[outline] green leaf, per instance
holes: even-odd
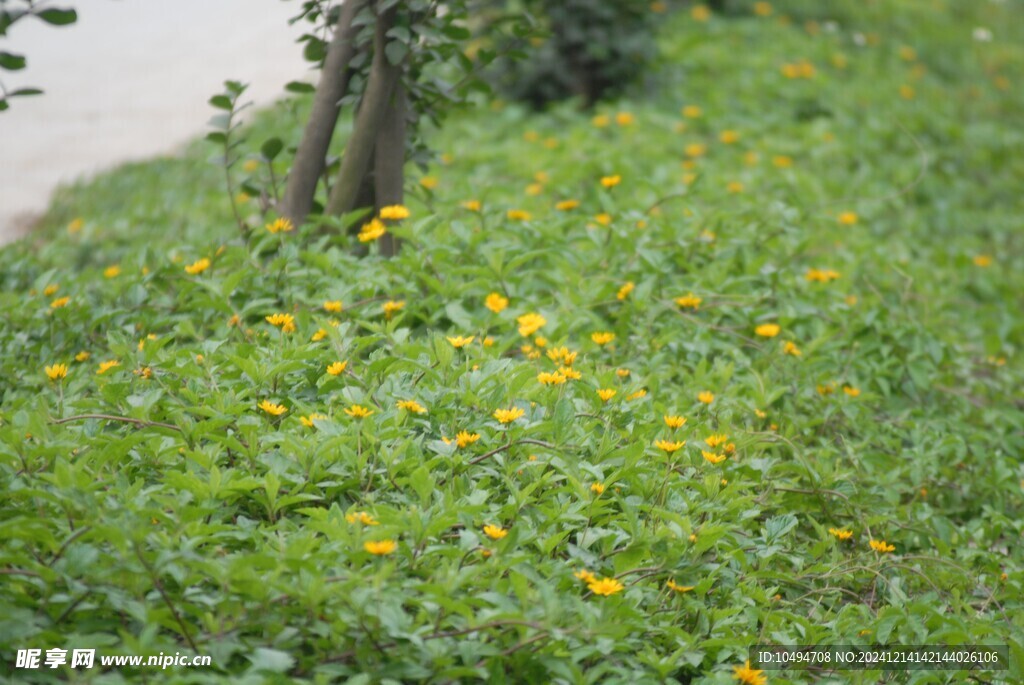
[[[385,53],[389,62],[393,65],[400,65],[409,53],[409,49],[408,45],[400,41],[394,40],[388,42],[385,47]]]
[[[26,60],[24,56],[2,51],[0,51],[0,67],[9,71],[14,71],[23,69],[26,65]]]
[[[77,12],[73,9],[50,8],[35,12],[36,16],[45,22],[52,25],[61,26],[74,23],[77,19]]]
[[[283,149],[284,144],[280,138],[275,137],[265,141],[261,147],[261,154],[266,161],[273,161]]]

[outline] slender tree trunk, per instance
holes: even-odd
[[[333,187],[325,210],[326,214],[339,216],[356,209],[359,189],[363,178],[369,171],[378,134],[396,84],[400,78],[402,66],[390,64],[385,52],[386,34],[393,24],[396,7],[392,7],[377,18],[374,40],[374,52],[369,77],[356,118],[352,134],[346,146],[337,179]]]
[[[404,174],[406,139],[406,97],[404,85],[400,81],[396,85],[377,134],[374,168],[374,182],[377,208],[390,205],[402,204],[404,197]],[[399,242],[392,233],[388,232],[381,238],[380,247],[382,256],[394,256],[399,251]]]
[[[359,27],[354,25],[355,16],[368,4],[368,0],[346,0],[342,6],[337,25],[324,62],[311,113],[289,174],[280,213],[297,225],[303,223],[311,210],[318,181],[323,171],[328,150],[340,111],[340,101],[347,92],[350,75],[349,65],[355,53],[355,40]]]

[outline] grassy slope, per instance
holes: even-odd
[[[406,680],[489,676],[496,680],[725,682],[751,642],[1009,642],[1022,669],[1021,411],[1024,269],[1020,148],[1024,97],[1004,85],[1024,79],[1019,7],[1010,3],[850,2],[832,3],[829,17],[812,2],[789,2],[792,23],[752,17],[697,23],[681,13],[663,31],[663,61],[646,100],[620,103],[602,113],[631,112],[634,125],[600,128],[567,107],[536,117],[511,106],[459,116],[432,139],[451,160],[430,171],[439,187],[412,190],[413,219],[400,229],[411,247],[393,262],[349,257],[346,246],[302,233],[240,242],[204,144],[183,157],[127,167],[62,193],[39,240],[0,251],[0,460],[3,567],[32,573],[6,576],[0,595],[0,644],[15,646],[100,646],[135,653],[174,652],[192,639],[226,672],[283,668],[299,679],[372,672]],[[515,317],[541,311],[548,345],[576,349],[581,380],[550,389],[535,379],[555,364],[523,355]],[[251,148],[271,134],[296,141],[300,118],[283,106],[256,119]],[[109,413],[172,424],[181,430],[92,421],[50,422],[61,414]],[[589,595],[574,570],[621,578],[627,590],[608,598]],[[710,433],[727,433],[736,451],[718,467],[700,457]],[[277,311],[294,312],[299,331],[282,339],[262,318]],[[68,361],[62,408],[41,367]],[[364,539],[397,539],[397,553],[378,560],[361,551]],[[515,403],[527,412],[506,434],[489,415]],[[786,79],[779,68],[802,59],[816,65],[813,79]],[[271,420],[254,406],[266,398],[289,406],[283,420]],[[464,428],[482,436],[461,450],[440,440]],[[509,295],[511,307],[495,315],[482,302],[492,290]],[[319,304],[336,298],[347,304],[336,329]],[[388,323],[379,309],[384,299],[405,300],[403,313]],[[398,411],[394,402],[414,398],[430,409],[423,417]],[[670,459],[652,443],[672,437],[688,443]],[[842,274],[828,285],[806,281],[809,267]],[[679,165],[694,142],[708,148],[692,170]],[[192,278],[181,267],[207,255],[214,268]],[[361,424],[342,411],[354,402],[375,408]],[[466,351],[452,350],[444,335],[477,335]],[[352,511],[371,511],[379,527],[346,523]],[[704,298],[696,312],[672,303],[690,291]],[[973,25],[994,28],[994,43],[971,41]],[[343,358],[353,374],[333,379],[323,369]],[[510,529],[497,543],[480,532],[488,522]],[[331,417],[310,430],[297,418],[315,411]],[[891,556],[870,551],[871,536],[896,545]],[[773,340],[753,333],[765,321],[782,327]],[[668,430],[663,414],[685,414],[685,428]],[[123,365],[98,377],[95,364],[116,357]],[[537,195],[523,194],[537,172],[548,174]],[[510,207],[531,211],[529,223],[506,220]],[[851,542],[833,540],[830,526],[854,530]],[[686,103],[704,107],[699,120],[679,116]],[[946,677],[919,671],[911,682],[947,682]],[[590,339],[596,330],[616,333],[604,348]],[[62,227],[78,215],[85,228],[69,237]],[[623,177],[610,192],[597,183],[607,173]],[[570,213],[551,208],[567,197],[582,203]],[[696,589],[681,595],[665,589],[669,579]],[[842,682],[875,682],[871,673],[842,676]],[[723,129],[741,133],[735,145],[718,141]],[[484,203],[481,215],[460,208],[470,198]],[[180,622],[154,589],[158,584],[173,601]],[[803,356],[783,355],[783,341],[795,342]],[[65,309],[47,306],[61,294],[73,298]],[[836,220],[849,210],[860,217],[851,227]],[[605,405],[595,389],[619,390]]]

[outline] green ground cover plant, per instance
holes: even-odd
[[[846,1],[747,4],[722,17],[699,5],[663,15],[650,91],[582,114],[568,103],[539,114],[495,100],[454,117],[428,137],[439,158],[408,189],[406,205],[380,219],[404,244],[396,258],[379,258],[376,232],[326,236],[314,225],[286,231],[251,198],[240,198],[243,217],[258,229],[241,238],[208,144],[195,143],[182,156],[132,164],[62,191],[37,236],[0,250],[0,638],[10,682],[330,682],[781,683],[968,682],[965,672],[746,672],[750,644],[1008,644],[1012,670],[977,673],[976,682],[1017,682],[1024,669],[1024,482],[1022,157],[1024,31],[1015,2]],[[110,654],[211,654],[214,668],[170,671],[13,671],[13,649],[30,646],[96,647]],[[286,101],[255,117],[245,134],[254,184],[268,171],[258,144],[272,135],[295,145],[306,105]]]

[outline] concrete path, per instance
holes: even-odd
[[[45,95],[11,100],[12,108],[0,114],[0,245],[18,237],[46,207],[54,187],[121,162],[167,153],[203,131],[214,110],[206,103],[228,78],[250,83],[249,98],[263,104],[280,96],[287,81],[313,79],[295,41],[303,28],[288,25],[287,20],[300,10],[298,0],[65,0],[54,6],[74,6],[79,12],[78,24],[56,28],[28,18],[12,27],[6,40],[0,40],[0,48],[26,54],[30,66],[21,72],[0,72],[7,89],[29,85],[43,88]]]

